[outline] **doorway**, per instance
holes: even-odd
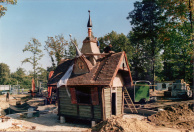
[[[112,115],[116,115],[116,93],[112,93]]]

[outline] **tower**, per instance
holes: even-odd
[[[95,38],[92,37],[92,22],[90,16],[90,10],[88,11],[89,13],[89,17],[87,25],[88,31],[88,35],[83,42],[83,43],[81,51],[84,55],[85,53],[85,55],[92,64],[95,65],[96,63],[96,59],[98,59],[98,56],[96,55],[91,55],[94,54],[100,54],[100,51],[98,47],[97,46],[97,40],[96,42]],[[87,55],[88,54],[90,55]]]

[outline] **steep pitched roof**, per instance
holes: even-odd
[[[54,71],[54,73],[50,79],[49,78],[48,85],[57,85],[58,81],[61,79],[68,69],[70,65],[74,62],[74,59],[70,60],[62,60]]]
[[[107,86],[111,85],[112,82],[118,71],[120,67],[121,62],[123,58],[124,56],[125,58],[125,53],[123,52],[118,52],[120,53],[110,54],[97,60],[97,62],[95,66],[93,66],[89,73],[84,74],[80,75],[77,75],[72,72],[72,73],[67,83],[68,86],[87,85],[102,85]],[[74,61],[72,60],[69,60],[65,61],[60,65],[57,67],[51,79],[49,80],[48,85],[56,85],[59,80],[60,80],[67,70],[72,62]],[[85,57],[87,63],[89,62]],[[91,69],[91,66],[89,66],[90,67]]]

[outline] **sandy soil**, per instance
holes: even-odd
[[[1,112],[0,110],[1,114],[1,115],[5,115],[6,113],[2,110],[9,108],[9,104],[12,105],[16,105],[17,100],[18,101],[22,101],[21,100],[22,97],[26,97],[28,95],[24,94],[19,94],[21,95],[10,95],[9,100],[10,101],[6,102],[6,95],[0,95],[0,104]]]
[[[58,122],[60,121],[56,119],[58,119],[57,114],[49,113],[47,114],[41,114],[40,117],[33,118],[27,119],[21,119],[18,114],[18,116],[11,116],[15,118],[14,120],[13,118],[13,123],[18,124],[16,125],[21,127],[19,128],[23,131],[25,130],[27,131],[32,130],[34,127],[34,130],[39,131],[85,131],[90,130],[88,125],[84,125],[68,123],[64,123],[62,124]],[[15,129],[14,125],[12,128],[8,129],[6,129],[7,131],[14,130],[18,131],[16,127]]]
[[[45,110],[44,110],[46,114],[40,114],[40,117],[30,118],[29,119],[25,118],[20,118],[20,115],[18,114],[8,115],[13,118],[12,122],[13,126],[9,128],[4,130],[5,131],[50,131],[91,131],[90,124],[81,122],[75,120],[72,124],[72,122],[69,122],[61,124],[58,119],[58,115],[57,117],[55,106],[53,106],[54,108],[50,107],[52,106],[46,107],[45,105]],[[147,117],[141,115],[131,114],[126,114],[122,117],[130,122],[131,122],[131,127],[141,126],[139,130],[142,130],[142,132],[146,132],[142,129],[146,128],[147,131],[158,132],[194,132],[194,131],[183,129],[168,128],[159,126],[155,126],[155,125],[147,121]],[[46,113],[47,109],[49,111]],[[40,108],[43,109],[43,107]]]
[[[47,105],[43,106],[38,106],[38,110],[40,110],[40,117],[24,118],[18,114],[6,115],[12,118],[12,127],[2,130],[5,131],[91,131],[90,122],[80,122],[79,120],[75,120],[72,122],[68,122],[61,124],[58,119],[57,112],[57,107],[54,105]],[[194,130],[183,129],[169,128],[161,126],[157,126],[153,123],[148,121],[146,116],[139,115],[133,114],[124,114],[123,119],[128,120],[127,122],[128,122],[130,126],[136,128],[134,127],[139,126],[141,129],[136,130],[136,132],[140,131],[144,132],[145,128],[147,131],[162,132],[194,132]],[[3,94],[1,97],[0,95],[0,106],[2,109],[10,107],[9,106],[9,104],[15,105],[16,101],[20,99],[21,97],[25,97],[27,95],[19,95],[16,100],[11,95],[9,103],[8,102],[6,102],[6,98]],[[42,99],[31,99],[32,102],[29,104],[34,105],[39,105],[41,101],[40,100]]]

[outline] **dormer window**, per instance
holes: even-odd
[[[92,65],[89,60],[86,59],[85,56],[80,56],[80,57],[75,59],[75,61],[73,71],[74,74],[78,74],[78,75],[82,74],[89,73],[92,67]]]
[[[80,70],[84,69],[84,63],[82,62],[78,62],[78,65],[79,69],[82,69]]]

